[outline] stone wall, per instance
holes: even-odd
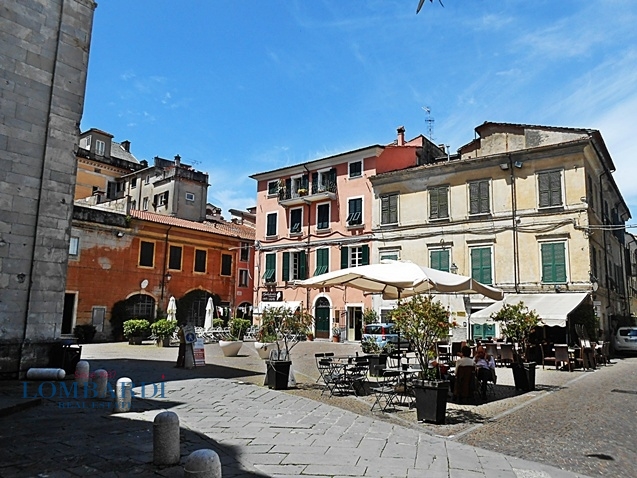
[[[95,3],[91,0],[4,0],[0,6],[0,48],[3,66],[0,70],[0,103],[1,107],[0,142],[0,261],[0,377],[12,377],[23,374],[31,366],[46,366],[47,356],[38,345],[50,343],[58,337],[62,319],[71,218],[75,183],[76,161],[74,152],[77,148],[80,121],[83,109],[89,51]]]

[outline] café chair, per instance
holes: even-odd
[[[568,367],[569,372],[572,371],[572,367],[571,356],[567,344],[555,344],[554,347],[555,353],[554,351],[555,358],[554,356],[556,368],[558,367],[558,363],[563,366],[565,363]]]
[[[512,363],[514,359],[513,348],[513,344],[509,343],[500,343],[500,356],[496,363],[501,366]]]
[[[453,395],[456,400],[460,400],[473,399],[477,386],[476,371],[474,366],[468,365],[458,367],[455,376]]]
[[[370,390],[374,396],[375,401],[373,403],[370,411],[373,411],[377,407],[384,412],[390,407],[397,403],[397,396],[400,376],[400,372],[397,370],[386,370],[383,372],[382,381],[380,379],[374,386],[370,387]]]
[[[553,348],[550,344],[541,344],[540,348],[542,359],[542,366],[544,370],[546,363],[551,364],[557,366],[558,361],[555,356],[555,352]]]

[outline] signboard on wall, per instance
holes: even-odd
[[[264,302],[276,302],[283,301],[283,292],[281,291],[275,291],[271,292],[267,291],[263,291],[262,294],[261,301]]]

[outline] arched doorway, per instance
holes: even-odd
[[[249,302],[242,302],[237,308],[236,313],[236,317],[245,319],[250,320],[252,320],[252,304]]]
[[[314,315],[315,319],[315,338],[330,338],[330,305],[329,300],[325,297],[319,297],[315,303],[315,311]]]
[[[213,317],[219,317],[217,309],[221,301],[219,296],[204,290],[195,290],[188,293],[181,298],[177,300],[177,319],[180,324],[184,323],[198,327],[203,327],[205,320],[206,309],[208,298],[212,297],[213,301],[214,309]]]
[[[154,322],[155,314],[156,302],[154,298],[145,294],[137,294],[130,297],[126,300],[126,304],[127,320],[132,318],[141,319],[145,319],[151,322]]]

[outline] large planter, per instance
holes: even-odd
[[[170,338],[168,337],[164,338],[157,338],[156,341],[156,346],[159,347],[169,347],[170,345]]]
[[[444,424],[446,419],[446,408],[450,383],[447,381],[439,381],[437,382],[423,382],[414,386],[417,417],[417,421],[422,421],[431,422],[437,424]]]
[[[333,336],[332,337],[332,341],[336,343],[340,342],[340,336],[336,335],[335,335]]]
[[[276,343],[264,343],[257,341],[253,343],[258,354],[261,359],[265,360],[269,359],[270,352],[274,347],[276,350]]]
[[[141,336],[132,336],[134,337],[129,337],[129,345],[142,345],[143,337]]]
[[[383,369],[386,368],[387,356],[386,354],[378,354],[376,355],[368,355],[364,356],[369,360],[369,367],[370,375],[374,377],[382,377],[383,373]]]
[[[536,362],[520,363],[515,362],[509,365],[513,373],[514,383],[516,390],[529,391],[535,390],[535,374]]]
[[[293,362],[280,360],[273,361],[267,360],[266,363],[267,367],[266,378],[266,383],[270,389],[280,390],[284,390],[288,389],[289,378],[291,363]]]
[[[219,345],[225,357],[233,357],[237,356],[243,344],[243,341],[230,341],[220,340]]]

